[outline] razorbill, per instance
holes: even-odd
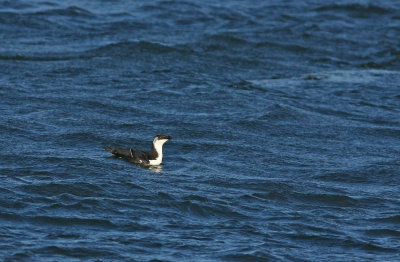
[[[129,149],[117,148],[105,147],[105,150],[115,155],[115,156],[123,158],[135,164],[142,165],[148,165],[153,166],[162,164],[163,153],[162,149],[165,142],[173,138],[171,136],[161,135],[156,135],[153,141],[152,149],[148,152],[130,148]]]

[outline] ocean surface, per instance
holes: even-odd
[[[48,0],[13,0],[0,3],[0,261],[324,261],[400,261],[400,1],[339,0],[199,1],[169,0],[163,1],[83,0],[62,1]],[[163,166],[146,169],[110,156],[103,146],[149,149],[156,134],[170,135],[174,138],[165,144]]]

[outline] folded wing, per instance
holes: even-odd
[[[141,151],[142,150],[131,149],[117,148],[105,147],[105,150],[113,154],[118,157],[121,157],[132,162],[136,164],[148,164],[149,162],[149,158],[148,153]]]

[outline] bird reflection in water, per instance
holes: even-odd
[[[162,169],[162,165],[158,165],[156,166],[152,166],[142,167],[146,169],[147,169],[152,172],[157,173],[161,173]]]

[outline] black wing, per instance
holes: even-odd
[[[131,157],[131,161],[136,164],[149,164],[149,153],[140,150],[130,149],[129,149]]]
[[[144,152],[140,150],[131,149],[113,148],[109,147],[105,147],[105,150],[113,154],[118,157],[121,157],[130,161],[136,164],[149,164],[149,156],[147,152]]]

